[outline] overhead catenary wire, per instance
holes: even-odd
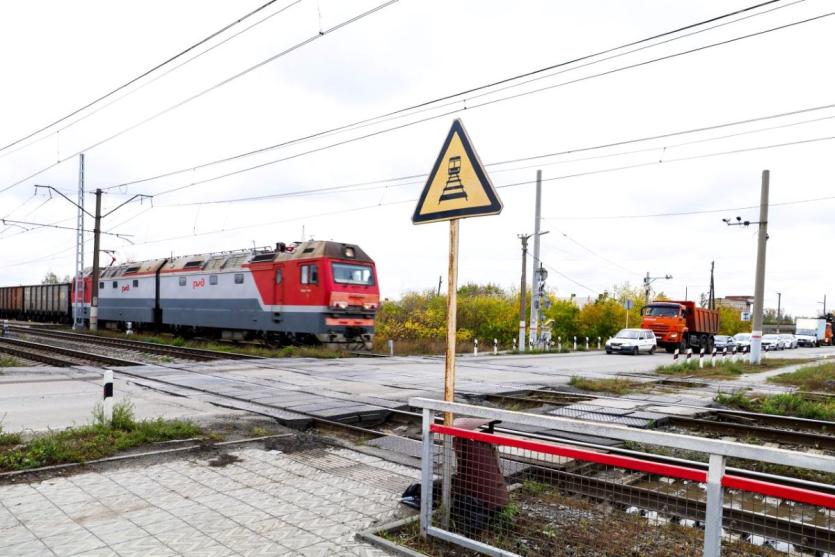
[[[835,104],[825,105],[742,120],[649,136],[537,155],[486,163],[486,167],[501,166],[518,162],[526,162],[599,150],[620,146],[719,129],[827,109],[835,108]],[[382,188],[414,185],[420,182],[403,182],[407,180],[425,178],[428,174],[422,173],[382,179],[269,194],[212,200],[193,201],[160,206],[187,206],[221,204],[264,200],[277,198],[296,197],[347,190],[364,191]],[[493,172],[511,172],[531,168],[556,164],[565,164],[651,152],[664,151],[679,147],[732,138],[833,119],[835,115],[827,116],[717,136],[670,144],[650,147],[552,163],[539,163],[527,166],[493,170]],[[156,197],[196,185],[229,177],[230,173],[192,182],[187,185],[157,193]],[[247,170],[242,170],[230,174],[234,175]]]
[[[521,98],[529,95],[607,75],[684,55],[727,44],[746,38],[756,37],[765,33],[784,29],[800,24],[835,15],[834,11],[829,13],[758,32],[711,44],[618,68],[569,81],[468,106],[463,109],[456,109],[372,132],[257,164],[179,186],[156,192],[155,196],[162,196],[196,186],[252,171],[305,156],[374,137],[459,113],[465,110],[470,111],[499,102]],[[106,190],[146,182],[205,167],[205,165],[162,174],[128,182],[107,186]],[[538,157],[533,157],[520,160],[533,160]],[[819,108],[832,108],[831,104]],[[579,152],[579,149],[565,153]]]
[[[212,40],[232,28],[274,4],[278,0],[268,0],[267,2],[233,21],[163,61],[144,71],[126,82],[88,102],[54,121],[8,143],[0,148],[0,153],[62,123],[124,90],[171,63]],[[282,11],[302,1],[297,0],[281,10]],[[68,128],[63,127],[60,132]]]
[[[387,0],[387,1],[311,36],[247,68],[232,75],[209,87],[181,100],[176,103],[106,137],[86,146],[72,154],[49,165],[1,189],[1,194],[59,165],[64,161],[69,160],[94,149],[181,107],[258,69],[311,43],[378,12],[383,9],[400,1],[398,0]]]
[[[705,20],[628,43],[569,60],[556,63],[541,68],[431,99],[379,115],[324,130],[271,145],[180,169],[104,187],[109,189],[127,186],[172,176],[181,173],[194,171],[213,165],[225,163],[314,139],[355,128],[428,106],[453,98],[480,91],[528,77],[557,68],[568,66],[613,52],[714,22],[775,3],[780,0],[771,0]],[[449,112],[435,117],[447,116]],[[400,127],[395,127],[390,130],[400,129]],[[786,6],[799,3],[794,2]],[[430,118],[417,123],[422,123]]]

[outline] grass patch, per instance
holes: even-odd
[[[22,438],[20,433],[8,433],[3,431],[2,425],[0,425],[0,450],[10,447],[18,445],[22,442]]]
[[[21,365],[20,361],[16,358],[12,357],[13,356],[0,355],[0,368],[9,367],[17,367]]]
[[[578,376],[572,376],[568,384],[584,391],[614,393],[612,394],[622,395],[641,390],[653,385],[646,383],[624,378],[589,379]]]
[[[822,364],[804,367],[790,373],[781,374],[768,379],[769,382],[796,386],[804,391],[835,392],[835,362],[822,363]]]
[[[805,398],[802,394],[794,393],[787,393],[764,396],[755,396],[749,395],[742,391],[738,391],[730,394],[720,393],[713,400],[728,407],[754,412],[811,419],[835,421],[835,400],[816,401]]]
[[[710,365],[710,359],[705,359],[704,368],[699,368],[699,358],[693,358],[689,362],[685,361],[676,364],[662,365],[655,369],[656,373],[664,375],[686,375],[709,378],[734,378],[745,373],[756,373],[793,365],[810,362],[814,360],[807,359],[766,358],[759,366],[746,361],[739,360],[735,362],[728,360],[724,362],[718,361],[715,367]]]
[[[14,444],[0,444],[0,471],[22,470],[57,464],[76,462],[85,462],[102,458],[136,447],[156,442],[191,438],[202,435],[202,429],[189,421],[156,419],[135,421],[132,404],[128,402],[114,404],[112,424],[107,424],[103,411],[99,406],[94,410],[92,423],[88,425],[45,434],[34,438],[26,443],[21,443],[19,436]]]

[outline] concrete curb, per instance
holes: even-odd
[[[378,535],[382,531],[398,528],[415,521],[419,520],[419,515],[402,519],[358,532],[354,537],[358,540],[366,542],[386,552],[391,555],[402,557],[428,557],[427,555],[394,543]]]

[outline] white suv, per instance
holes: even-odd
[[[607,354],[611,354],[615,352],[628,353],[628,354],[637,355],[641,352],[654,353],[657,346],[656,338],[653,332],[647,329],[622,329],[613,337],[606,341],[605,349]]]

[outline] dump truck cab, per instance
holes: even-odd
[[[683,351],[689,348],[712,350],[714,343],[714,335],[718,333],[719,325],[719,315],[718,311],[701,308],[691,301],[657,301],[643,307],[641,311],[642,317],[641,328],[652,330],[656,337],[658,346],[671,353],[677,348]]]

